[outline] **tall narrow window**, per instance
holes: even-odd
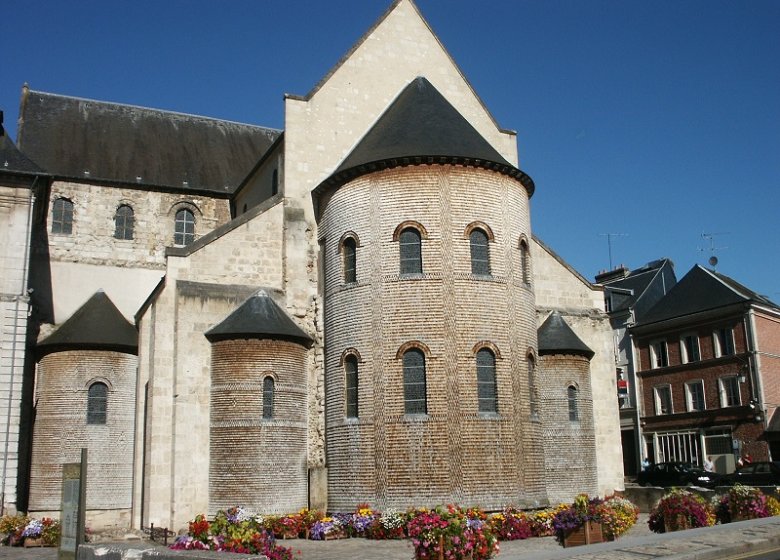
[[[346,416],[349,418],[358,418],[358,364],[357,357],[353,355],[348,355],[344,360],[346,389]]]
[[[343,243],[343,259],[344,281],[346,283],[353,283],[357,281],[356,276],[356,243],[355,239],[351,237],[347,237]]]
[[[477,381],[478,403],[478,408],[479,412],[490,413],[497,413],[497,393],[495,363],[495,356],[491,350],[483,348],[478,351],[476,355]]]
[[[569,420],[572,421],[579,421],[578,406],[577,398],[578,396],[578,391],[576,387],[571,384],[567,389],[568,410]]]
[[[698,380],[686,383],[686,392],[688,411],[701,411],[705,410],[705,398],[703,381]]]
[[[669,364],[667,346],[665,341],[657,341],[650,344],[651,367],[656,368],[667,367]]]
[[[693,334],[687,334],[681,337],[681,354],[683,363],[688,363],[698,361],[700,360],[699,340],[697,335]]]
[[[421,233],[414,228],[406,228],[400,234],[399,240],[400,248],[400,274],[422,274],[421,244]]]
[[[262,406],[263,408],[262,413],[263,419],[272,419],[274,411],[274,392],[275,394],[274,380],[271,376],[267,376],[263,379],[262,396]]]
[[[427,408],[426,381],[425,362],[425,355],[421,350],[414,348],[406,351],[403,355],[403,372],[404,394],[405,413],[410,414],[427,414]]]
[[[471,268],[472,274],[479,275],[490,275],[489,248],[488,244],[489,240],[488,235],[483,231],[479,229],[473,229],[469,235],[470,241],[471,263]]]
[[[278,183],[279,185],[278,176],[278,169],[274,169],[272,175],[272,195],[276,195],[278,192]]]
[[[532,419],[537,420],[538,418],[538,398],[535,380],[535,357],[530,353],[527,357],[527,380],[529,389],[530,401],[530,410]]]
[[[59,198],[54,201],[52,211],[51,233],[68,234],[72,234],[73,218],[73,202],[64,198]]]
[[[523,238],[520,242],[521,273],[522,281],[525,285],[530,285],[531,281],[530,264],[530,255],[528,246],[527,242]]]
[[[719,357],[732,355],[735,354],[733,328],[721,328],[714,331],[715,351],[715,357]]]
[[[739,378],[735,376],[733,377],[724,377],[719,379],[721,407],[733,407],[741,405]]]
[[[96,382],[89,386],[88,393],[87,420],[87,424],[101,425],[106,424],[107,418],[107,410],[108,388],[106,384],[101,382]]]
[[[120,205],[117,209],[114,217],[115,225],[115,229],[114,238],[122,240],[132,240],[134,236],[134,212],[131,206],[127,205]]]
[[[188,245],[194,241],[195,237],[195,220],[193,212],[188,209],[181,209],[176,212],[175,221],[175,226],[174,245],[182,247]]]
[[[656,412],[657,415],[665,415],[673,413],[673,406],[671,389],[671,385],[663,385],[663,386],[654,387]]]

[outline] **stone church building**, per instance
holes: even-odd
[[[59,515],[62,463],[77,462],[82,447],[89,448],[87,514],[91,527],[183,526],[196,515],[236,505],[261,513],[285,513],[308,506],[343,512],[364,501],[379,509],[456,503],[496,510],[508,505],[531,508],[570,499],[580,491],[604,495],[622,487],[623,478],[612,331],[603,307],[603,289],[589,283],[532,234],[530,208],[535,182],[519,167],[515,133],[500,128],[411,0],[398,0],[306,96],[284,96],[284,131],[164,111],[22,89],[17,142],[0,137],[0,233],[2,306],[0,352],[3,510]]]

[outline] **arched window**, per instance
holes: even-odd
[[[576,387],[572,385],[570,385],[567,390],[569,421],[578,421],[579,418],[578,413],[578,408],[577,395],[578,391]]]
[[[134,236],[134,212],[131,206],[124,204],[117,208],[114,219],[115,223],[115,231],[114,236],[116,239],[127,240],[132,240]]]
[[[278,194],[278,170],[274,168],[272,175],[272,195],[274,195]]]
[[[356,356],[350,354],[345,357],[344,362],[346,394],[346,416],[349,418],[358,418],[358,361]]]
[[[416,348],[410,348],[403,355],[404,410],[408,414],[427,414],[427,409],[425,357],[423,352]]]
[[[175,226],[174,245],[181,247],[186,246],[193,242],[195,238],[195,220],[193,212],[190,210],[185,208],[177,211],[175,217]]]
[[[478,398],[478,412],[497,413],[497,393],[495,363],[495,356],[491,350],[484,348],[478,351],[476,355],[477,380]]]
[[[530,259],[530,254],[528,245],[525,239],[521,239],[519,247],[520,251],[520,262],[522,282],[526,285],[531,285]]]
[[[473,229],[469,235],[471,256],[471,268],[472,274],[479,275],[490,275],[489,250],[488,244],[489,240],[488,235],[480,229]]]
[[[87,424],[104,425],[107,420],[107,408],[108,388],[106,384],[101,382],[96,382],[89,386],[88,393],[87,420]]]
[[[53,202],[52,213],[51,233],[68,234],[72,234],[73,218],[73,202],[65,198],[58,198]]]
[[[527,357],[527,374],[529,391],[530,407],[532,418],[536,419],[538,416],[538,405],[535,380],[535,369],[536,363],[533,355],[529,354]]]
[[[274,397],[275,388],[274,385],[274,380],[270,375],[263,378],[263,388],[262,401],[263,409],[262,413],[263,419],[273,419]]]
[[[352,237],[346,237],[343,242],[343,263],[344,283],[353,283],[357,281],[356,276],[356,240]]]
[[[401,231],[399,238],[400,250],[400,274],[422,274],[421,244],[421,234],[417,229],[409,227]]]

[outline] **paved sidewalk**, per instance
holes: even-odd
[[[647,514],[641,516],[638,524],[625,536],[614,542],[564,549],[552,537],[531,539],[501,543],[501,551],[496,560],[659,560],[719,560],[746,553],[777,550],[780,559],[780,517],[760,519],[665,534],[652,534],[646,527]],[[333,541],[313,541],[301,540],[279,541],[300,554],[295,556],[301,560],[411,560],[413,551],[409,540],[377,541],[355,538]],[[57,550],[50,548],[22,548],[0,547],[0,560],[57,560]],[[161,559],[186,556],[184,553],[172,554],[165,549],[145,541],[119,543],[94,544],[95,559],[114,547],[133,550],[137,553],[145,549],[156,549]],[[231,559],[234,555],[210,553],[202,554],[198,557],[211,556]],[[234,556],[238,560],[243,556]]]

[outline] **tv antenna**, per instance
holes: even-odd
[[[613,268],[612,253],[612,237],[625,237],[629,235],[625,233],[603,233],[598,235],[607,237],[608,244],[609,258],[609,268],[610,272]]]
[[[702,238],[707,240],[709,244],[709,247],[699,248],[699,251],[707,251],[711,254],[708,260],[708,264],[715,270],[719,261],[715,253],[718,250],[729,249],[725,246],[721,247],[715,247],[714,238],[717,236],[730,234],[730,232],[719,232],[707,233],[703,232],[701,235]]]

